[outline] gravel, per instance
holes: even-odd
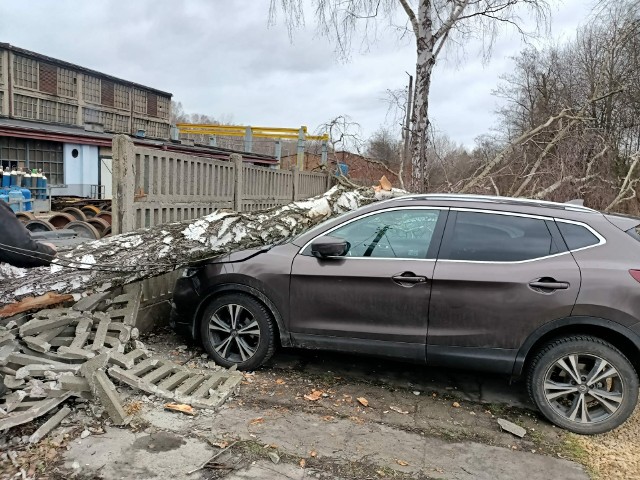
[[[591,436],[575,436],[577,442],[587,453],[583,460],[601,480],[640,479],[640,406],[635,412],[626,423],[614,431],[599,435]]]

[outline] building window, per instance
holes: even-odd
[[[100,114],[100,122],[103,126],[105,130],[112,131],[113,129],[114,115],[113,113],[101,111]]]
[[[57,103],[53,101],[43,100],[41,98],[39,108],[39,118],[41,121],[52,122],[57,122]]]
[[[77,76],[76,72],[68,69],[58,68],[57,72],[58,88],[58,95],[67,97],[76,98],[77,96]]]
[[[170,99],[166,97],[158,96],[157,101],[157,115],[159,118],[168,119],[170,115]]]
[[[132,129],[133,133],[137,133],[138,130],[143,130],[145,131],[145,135],[150,136],[148,131],[147,133],[148,128],[147,121],[143,119],[137,118],[134,117],[133,122]]]
[[[37,89],[38,81],[38,72],[37,61],[29,58],[16,55],[14,55],[14,81],[16,86],[26,88]]]
[[[7,167],[12,168],[37,169],[41,169],[48,179],[49,184],[64,184],[63,167],[63,144],[57,142],[41,141],[8,137],[0,137],[0,165],[3,169]]]
[[[87,75],[83,75],[83,96],[85,101],[90,103],[101,104],[101,80],[95,77]]]
[[[113,127],[114,132],[119,133],[130,133],[129,128],[129,118],[130,117],[116,114],[115,116],[114,129]]]
[[[37,119],[37,99],[35,98],[22,95],[14,94],[14,114],[16,117],[30,119]]]
[[[138,89],[134,88],[133,93],[134,91],[134,112],[146,114],[147,112],[147,95],[145,91]]]
[[[58,122],[66,124],[76,124],[77,122],[78,107],[74,105],[68,105],[60,102],[58,110]]]
[[[116,108],[129,110],[130,106],[130,90],[129,88],[119,84],[115,84],[114,93],[114,105]]]
[[[0,91],[0,115],[4,114],[3,113],[3,106],[4,96],[4,92]]]
[[[100,123],[100,111],[88,108],[83,108],[83,122],[86,123]]]

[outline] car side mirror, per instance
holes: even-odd
[[[342,257],[349,251],[350,245],[346,240],[338,237],[327,236],[323,236],[314,240],[311,245],[311,252],[313,256],[324,259],[334,257]]]

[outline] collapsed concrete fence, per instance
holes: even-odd
[[[330,174],[299,171],[296,166],[289,170],[279,170],[245,164],[240,154],[231,154],[229,161],[219,160],[136,146],[129,136],[118,135],[113,138],[113,190],[112,211],[113,217],[112,232],[117,234],[177,221],[194,219],[208,214],[217,209],[224,208],[240,211],[253,211],[285,204],[322,194],[330,188],[332,181]],[[179,272],[172,272],[166,275],[144,281],[142,287],[142,298],[138,324],[143,329],[153,323],[154,318],[167,313],[167,300],[172,296],[172,289]]]

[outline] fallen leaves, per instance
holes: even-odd
[[[409,463],[405,461],[400,459],[396,459],[396,463],[401,466],[409,466]]]
[[[264,423],[264,418],[262,417],[252,419],[249,423],[249,425],[255,425]]]
[[[284,385],[286,384],[285,380],[279,378],[277,379],[276,380],[276,384],[280,385]]]
[[[167,410],[176,411],[185,414],[193,416],[196,414],[195,410],[190,405],[184,404],[180,404],[168,403],[163,406]]]
[[[139,413],[142,409],[142,402],[138,401],[134,401],[134,402],[129,403],[124,406],[125,413],[130,416]]]
[[[218,442],[212,442],[211,445],[222,449],[226,448],[229,444],[229,443],[225,441],[222,441]]]
[[[369,403],[367,399],[363,397],[358,397],[357,399],[360,404],[366,407],[370,406],[369,405]]]
[[[459,402],[453,402],[452,405],[454,408],[460,408],[460,406],[461,406]]]
[[[326,415],[322,417],[323,420],[328,422],[334,420],[335,417],[330,415]]]
[[[320,399],[323,395],[324,392],[320,390],[313,389],[311,393],[304,395],[304,398],[309,401],[316,401]]]
[[[301,459],[299,463],[300,467],[304,469],[306,466],[306,461],[305,459]]]
[[[309,455],[314,458],[317,457],[317,452],[314,450],[313,450],[309,452]]]

